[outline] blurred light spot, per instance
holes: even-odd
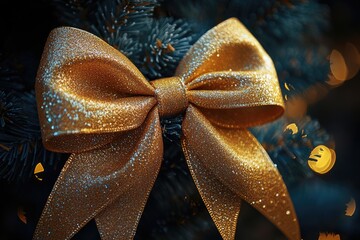
[[[331,86],[336,86],[340,85],[344,83],[344,81],[340,80],[339,80],[332,75],[330,75],[328,80],[327,83],[328,84]]]
[[[304,94],[304,96],[306,100],[307,103],[310,104],[317,102],[318,102],[318,100],[327,95],[328,91],[328,88],[321,84],[316,84],[306,90]]]
[[[298,132],[298,128],[296,124],[297,123],[292,123],[288,125],[287,125],[284,131],[290,130],[292,133],[293,134],[297,134]]]
[[[39,163],[35,166],[34,173],[35,177],[40,181],[44,180],[42,179],[44,178],[40,177],[40,173],[44,172],[44,168],[42,164],[40,163]]]
[[[345,213],[346,216],[351,216],[349,217],[353,216],[354,212],[355,214],[356,207],[356,203],[354,199],[352,197],[351,199],[346,205],[347,207]]]
[[[308,164],[311,169],[315,172],[319,173],[320,174],[324,174],[330,171],[334,165],[336,160],[336,155],[335,151],[323,145],[319,145],[312,150],[308,159]]]
[[[330,57],[330,67],[331,71],[335,78],[339,80],[344,81],[346,80],[348,75],[348,71],[347,66],[345,60],[343,56],[339,51],[334,49],[335,50],[332,50]]]
[[[286,90],[290,91],[290,89],[287,83],[285,81],[284,85]]]
[[[286,102],[286,110],[285,115],[290,118],[301,118],[306,114],[307,108],[307,104],[305,100],[301,97],[293,97]]]
[[[319,233],[319,237],[318,240],[341,240],[341,239],[339,234],[329,233]]]
[[[27,218],[26,218],[24,209],[22,207],[18,207],[18,211],[17,213],[19,218],[23,223],[27,224]]]
[[[345,46],[345,60],[347,67],[348,72],[347,77],[347,79],[351,79],[352,78],[356,75],[359,70],[359,65],[358,60],[359,54],[358,50],[353,44],[348,42]]]

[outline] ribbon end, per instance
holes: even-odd
[[[236,229],[237,224],[238,220],[238,216],[240,211],[240,203],[239,201],[237,206],[234,207],[237,209],[229,210],[231,209],[226,209],[226,211],[231,211],[231,214],[223,215],[222,216],[222,212],[213,211],[211,215],[211,216],[214,221],[216,226],[220,233],[221,237],[225,240],[231,240],[235,239]],[[225,208],[228,207],[225,203]]]
[[[226,240],[233,240],[235,237],[237,222],[240,210],[241,198],[233,194],[233,192],[225,186],[208,170],[202,164],[192,150],[187,144],[184,138],[182,142],[183,149],[191,174],[208,211],[223,239]]]

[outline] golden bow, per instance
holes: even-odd
[[[192,177],[211,216],[224,239],[234,239],[241,200],[247,201],[270,220],[290,239],[301,239],[293,206],[282,178],[264,150],[246,128],[273,120],[283,114],[283,101],[272,61],[257,41],[238,20],[233,18],[219,24],[204,35],[195,43],[180,63],[174,77],[156,80],[149,83],[135,66],[121,53],[94,35],[78,29],[66,27],[58,28],[51,32],[44,51],[37,77],[36,90],[41,127],[45,146],[53,151],[73,153],[67,161],[49,197],[35,232],[34,239],[69,239],[94,217],[102,239],[130,239],[134,237],[138,223],[161,164],[163,152],[162,135],[159,117],[179,114],[185,111],[182,126],[182,146]]]

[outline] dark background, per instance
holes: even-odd
[[[357,189],[360,189],[360,155],[358,155],[360,150],[360,97],[359,93],[360,89],[360,74],[358,73],[355,77],[347,81],[339,87],[333,89],[321,100],[310,106],[309,111],[309,115],[319,120],[321,125],[331,134],[334,136],[336,145],[337,161],[335,166],[331,172],[323,177],[326,179],[335,179],[343,182],[343,184],[352,186]],[[340,48],[344,46],[346,42],[350,42],[355,45],[360,50],[360,1],[334,1],[322,1],[330,5],[331,11],[331,31],[328,36],[333,42],[334,48]]]
[[[347,81],[341,86],[333,89],[324,97],[309,107],[309,115],[319,120],[320,124],[334,137],[336,145],[337,161],[332,171],[322,177],[324,181],[335,182],[356,191],[360,189],[360,94],[360,73],[352,79]],[[59,25],[52,12],[49,1],[32,1],[2,0],[0,4],[0,29],[1,33],[0,44],[0,51],[4,57],[15,58],[25,63],[22,67],[30,89],[34,81],[37,67],[46,38],[51,29]],[[321,1],[325,4],[328,4],[331,10],[331,28],[327,35],[334,48],[341,47],[347,42],[352,42],[360,51],[360,1],[333,1]],[[12,198],[14,190],[9,188],[6,184],[1,183],[0,188],[0,240],[4,229],[15,234],[20,238],[31,235],[36,222],[28,222],[28,227],[24,228],[22,223],[15,214],[9,214],[23,203],[32,200],[34,209],[43,206],[46,199],[45,193],[39,189],[26,190],[26,185],[21,187],[25,192],[16,198]],[[48,179],[50,183],[57,177],[52,175],[52,179]],[[38,194],[39,198],[28,198]],[[37,213],[42,211],[38,208]]]

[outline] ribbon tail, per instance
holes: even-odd
[[[142,127],[123,133],[119,133],[119,137],[110,144],[97,149],[77,154],[72,154],[65,165],[48,199],[34,234],[34,240],[50,240],[69,239],[73,236],[88,222],[95,217],[97,221],[101,236],[105,239],[130,239],[134,236],[139,219],[148,195],[160,169],[163,150],[161,130],[157,109],[155,107],[149,114]],[[103,223],[108,220],[114,223]],[[107,232],[115,231],[113,235]],[[125,233],[120,231],[127,229]],[[133,191],[142,192],[137,194]]]
[[[100,235],[103,240],[110,240],[114,239],[123,240],[133,239],[135,235],[137,226],[149,195],[158,174],[163,156],[161,132],[160,125],[151,131],[147,131],[145,136],[141,141],[138,152],[134,155],[142,160],[139,163],[144,169],[141,176],[138,176],[132,180],[134,185],[128,189],[125,194],[120,195],[115,202],[110,205],[99,214],[95,219]],[[128,184],[125,182],[120,182],[119,185]],[[140,163],[143,161],[147,161],[147,163]]]
[[[240,211],[241,199],[219,181],[217,179],[198,159],[195,152],[187,143],[185,139],[182,139],[182,147],[192,176],[202,198],[207,208],[209,213],[213,220],[223,239],[230,240],[235,238],[236,228],[238,216]]]
[[[186,149],[190,164],[195,165],[197,169],[196,178],[204,172],[210,172],[220,183],[224,187],[221,189],[229,188],[232,192],[233,196],[237,196],[249,203],[272,222],[275,226],[281,230],[288,239],[295,240],[300,240],[300,231],[295,212],[291,200],[281,176],[263,148],[251,134],[247,129],[234,129],[224,128],[212,125],[200,111],[190,104],[187,110],[183,123],[183,142],[185,142]],[[204,185],[200,187],[212,192],[211,186]]]
[[[144,208],[147,199],[150,191],[154,183],[155,178],[150,181],[146,181],[145,182],[143,178],[142,181],[138,181],[137,186],[129,189],[127,193],[121,196],[112,204],[99,214],[95,219],[102,240],[118,239],[121,240],[133,239],[135,235],[137,226]]]

